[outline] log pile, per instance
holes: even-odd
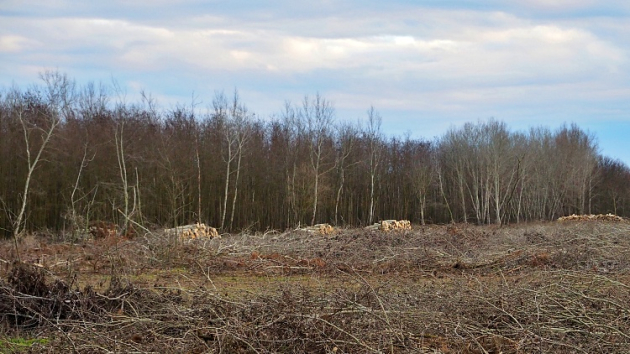
[[[381,222],[380,229],[384,231],[397,230],[411,230],[411,225],[410,221],[406,220],[386,220]]]
[[[406,220],[384,220],[379,223],[375,223],[374,225],[366,227],[366,229],[375,230],[389,231],[393,230],[397,231],[404,230],[411,230],[411,225],[410,221]]]
[[[90,222],[88,230],[91,236],[96,239],[102,238],[115,237],[118,233],[118,226],[114,223],[102,221],[94,221]]]
[[[589,215],[577,215],[575,214],[558,218],[558,221],[562,222],[567,221],[604,221],[621,222],[625,220],[621,217],[610,213],[609,214]]]
[[[166,234],[175,234],[182,240],[207,239],[220,238],[218,231],[214,228],[202,223],[197,223],[164,230]]]
[[[309,232],[310,233],[316,233],[322,235],[331,235],[335,233],[335,228],[328,224],[315,224],[317,225],[310,226],[300,229],[300,230]]]

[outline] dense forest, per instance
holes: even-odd
[[[358,227],[384,219],[408,219],[415,223],[468,222],[482,224],[501,224],[552,219],[569,214],[613,213],[624,216],[630,211],[630,169],[623,163],[599,154],[595,137],[572,124],[555,130],[535,126],[528,131],[511,131],[503,121],[489,120],[452,128],[433,141],[387,136],[380,130],[381,117],[375,108],[369,108],[362,123],[350,124],[336,117],[333,103],[321,96],[305,97],[301,103],[287,103],[273,116],[262,119],[247,109],[237,94],[216,93],[207,108],[193,103],[162,110],[148,94],[137,102],[128,102],[116,85],[107,86],[91,83],[81,86],[60,72],[44,72],[40,83],[24,89],[13,86],[0,92],[0,231],[9,236],[16,229],[61,231],[79,229],[96,220],[111,221],[125,228],[128,224],[167,227],[201,221],[226,231],[280,229],[318,223]]]

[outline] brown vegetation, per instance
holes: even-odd
[[[25,237],[20,245],[24,263],[7,261],[13,249],[9,242],[0,244],[0,315],[2,337],[48,338],[27,349],[32,353],[61,352],[93,353],[108,352],[232,352],[255,353],[279,352],[348,353],[625,353],[630,343],[630,295],[629,224],[596,220],[588,222],[529,224],[499,227],[466,225],[422,226],[403,232],[357,229],[338,230],[333,236],[299,231],[225,235],[221,238],[184,242],[172,232],[152,231],[130,240],[112,236],[75,244],[55,241],[48,235]]]

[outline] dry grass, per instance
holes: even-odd
[[[108,238],[76,244],[52,242],[33,237],[21,252],[32,264],[10,263],[10,243],[0,245],[0,256],[4,261],[0,290],[3,337],[49,338],[28,349],[32,352],[186,352],[273,353],[277,352],[360,353],[625,353],[630,345],[630,265],[627,255],[630,245],[630,224],[599,222],[580,223],[548,223],[504,227],[460,225],[418,227],[412,231],[394,232],[341,230],[332,236],[300,232],[228,235],[220,239],[184,243],[166,234],[141,235],[132,240]]]

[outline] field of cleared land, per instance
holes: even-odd
[[[221,239],[184,241],[163,232],[146,233],[129,240],[113,237],[69,243],[44,235],[26,237],[19,247],[23,263],[11,262],[13,251],[9,240],[0,245],[0,321],[0,352],[65,352],[92,353],[122,352],[193,353],[283,353],[300,352],[333,353],[627,353],[630,346],[630,223],[579,220],[497,227],[465,225],[415,226],[409,231],[349,229],[326,235],[301,231],[224,235]]]

